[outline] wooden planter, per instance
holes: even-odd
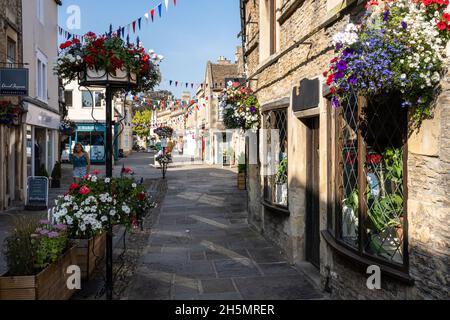
[[[239,190],[246,190],[246,174],[244,173],[239,173],[238,176],[238,186]]]
[[[101,260],[103,260],[105,256],[106,244],[106,233],[103,234],[88,240],[75,240],[76,246],[76,265],[80,267],[81,271],[82,279],[83,280],[89,281],[96,268],[99,264]]]
[[[63,256],[56,262],[45,269],[37,275],[33,276],[28,276],[10,277],[6,276],[0,277],[0,300],[67,300],[71,298],[75,291],[73,290],[69,290],[67,286],[67,281],[71,274],[67,274],[68,267],[76,264],[76,254],[75,247],[73,247]]]

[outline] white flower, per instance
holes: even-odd
[[[92,182],[96,183],[98,179],[96,176],[92,176],[91,179]]]
[[[124,204],[122,207],[122,211],[127,214],[130,214],[131,210],[130,209],[127,205]]]
[[[108,221],[108,217],[104,216],[102,216],[101,221],[104,222]]]
[[[133,183],[132,186],[132,188],[137,188],[137,184],[135,183]]]
[[[116,214],[116,210],[115,211],[114,209],[110,210],[110,214],[109,212],[110,216],[115,216]]]
[[[112,181],[111,180],[110,178],[106,178],[104,182],[107,184],[108,184]]]

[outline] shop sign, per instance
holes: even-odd
[[[0,68],[0,95],[7,96],[28,96],[28,69],[23,68],[19,69],[15,68]]]

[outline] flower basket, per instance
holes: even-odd
[[[82,280],[89,281],[96,269],[100,261],[104,259],[105,255],[106,245],[106,233],[87,239],[77,239],[73,240],[76,245],[75,250],[76,265],[80,267],[81,271]]]
[[[12,102],[8,101],[3,101],[1,102],[0,103],[0,124],[3,124],[8,126],[13,125],[19,125],[19,119],[20,109],[19,107],[12,104]]]
[[[166,126],[162,126],[164,127],[160,127],[155,130],[154,129],[154,133],[160,137],[161,139],[165,139],[172,138],[173,134],[174,134],[174,130],[170,127]]]
[[[69,300],[75,292],[74,290],[69,290],[67,286],[67,280],[71,275],[67,273],[68,266],[76,265],[76,248],[72,247],[56,262],[50,265],[38,274],[33,276],[22,276],[10,277],[6,274],[0,278],[0,300]]]

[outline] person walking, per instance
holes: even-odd
[[[90,167],[91,165],[89,156],[87,152],[86,153],[83,146],[81,143],[77,143],[74,148],[73,153],[73,175],[75,183],[80,183],[81,179],[87,175],[90,171]]]

